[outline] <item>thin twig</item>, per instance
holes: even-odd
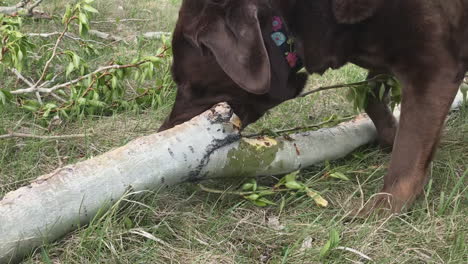
[[[52,92],[51,91],[50,95],[59,101],[63,103],[66,103],[69,102],[56,94]]]
[[[76,36],[75,35],[68,32],[64,36],[72,40],[77,41],[84,42],[88,42],[97,44],[101,45],[105,45],[105,43],[93,40],[88,39],[84,39]],[[62,33],[60,32],[51,32],[47,33],[26,33],[25,35],[29,36],[30,37],[38,37],[47,38],[59,35]]]
[[[114,35],[110,33],[103,32],[96,30],[91,30],[87,33],[89,34],[102,39],[112,41],[121,41],[126,42],[123,40],[127,39],[131,39],[134,41],[138,40],[137,39],[139,35],[140,36],[147,39],[160,39],[164,36],[169,36],[173,33],[167,32],[148,32],[142,33],[136,36],[127,37],[127,38],[122,37]]]
[[[117,36],[111,35],[113,34],[103,32],[96,30],[93,29],[88,31],[88,34],[105,40],[112,41],[123,41],[124,39],[124,38]]]
[[[59,168],[60,168],[64,165],[63,164],[60,154],[59,147],[59,142],[57,139],[56,142],[55,151],[57,156]]]
[[[63,71],[59,73],[54,76],[53,77],[53,78],[49,80],[42,83],[39,87],[40,88],[42,88],[48,86],[49,84],[53,84],[58,77],[63,74]]]
[[[334,119],[333,117],[325,121],[320,123],[307,126],[297,127],[283,130],[273,131],[272,132],[272,133],[277,134],[281,134],[299,131],[302,130],[308,130],[316,128],[321,128],[325,125],[333,122],[337,122],[339,123],[353,119],[356,116],[349,116],[351,117],[347,117],[338,119]],[[260,132],[260,133],[245,135],[243,136],[248,138],[257,137],[261,136],[265,134],[264,132]]]
[[[23,0],[19,2],[16,6],[18,8],[22,8],[26,6],[31,0]]]
[[[23,82],[31,87],[35,85],[34,84],[25,78],[19,71],[14,68],[10,68],[10,69],[18,78],[19,79],[23,81]]]
[[[29,16],[30,15],[31,15],[33,11],[33,9],[40,5],[41,4],[43,0],[38,0],[32,4],[29,8],[27,8]],[[28,2],[30,2],[29,0]]]
[[[39,92],[37,90],[35,94],[36,95],[37,101],[38,101],[40,105],[44,105],[43,104],[42,98]]]
[[[45,136],[37,135],[22,133],[17,133],[13,132],[8,134],[2,135],[0,135],[0,139],[15,138],[30,138],[35,139],[54,140],[64,139],[83,138],[88,136],[91,134],[79,134],[63,135]]]
[[[93,24],[110,23],[130,22],[142,22],[151,21],[151,19],[109,19],[111,20],[94,21],[90,22]]]
[[[305,97],[309,95],[323,91],[334,89],[343,88],[347,88],[370,83],[370,82],[384,79],[383,75],[378,75],[373,78],[367,79],[368,80],[352,83],[344,84],[340,84],[328,86],[319,87],[312,90],[311,91],[300,94],[298,97]]]
[[[21,124],[25,117],[24,115],[16,124],[13,129],[14,130],[18,128]]]
[[[343,250],[344,250],[355,254],[359,256],[364,259],[368,260],[369,261],[373,261],[373,259],[366,255],[354,249],[347,247],[343,247],[339,246],[341,247],[337,247],[334,249]]]
[[[46,76],[48,69],[49,68],[51,63],[53,60],[57,55],[57,50],[59,45],[63,39],[69,28],[69,24],[77,17],[72,17],[66,21],[64,30],[63,31],[59,36],[58,39],[57,39],[53,49],[52,54],[49,59],[44,66],[42,74],[35,84],[34,87],[35,88],[39,85]]]
[[[239,192],[223,190],[219,190],[210,188],[205,186],[201,184],[198,184],[199,188],[203,191],[210,193],[219,194],[228,194],[233,195],[246,196],[259,193],[259,191],[253,191]],[[270,191],[275,193],[286,192],[291,191],[291,189],[270,189],[266,191]]]

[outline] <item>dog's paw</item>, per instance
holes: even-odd
[[[374,195],[362,206],[353,210],[348,216],[354,219],[366,219],[370,217],[384,218],[389,217],[392,215],[397,215],[401,213],[406,210],[411,203],[411,199],[399,199],[395,197],[399,197],[398,196],[389,192],[381,192]]]

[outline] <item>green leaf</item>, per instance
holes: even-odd
[[[27,105],[22,105],[24,106],[20,106],[24,109],[32,112],[36,112],[38,109],[38,108],[33,106]]]
[[[245,183],[242,187],[242,190],[245,191],[256,191],[257,189],[257,183],[255,179],[251,179]]]
[[[53,262],[50,258],[48,253],[45,248],[41,248],[41,257],[42,263],[48,264],[52,264]]]
[[[23,60],[23,52],[20,50],[22,49],[18,49],[17,55],[18,59],[18,62],[22,62]]]
[[[252,194],[250,195],[244,197],[244,198],[251,201],[255,201],[259,199],[260,197],[260,195],[256,194]]]
[[[130,229],[134,227],[134,224],[132,220],[127,216],[125,216],[124,219],[124,224],[125,228]]]
[[[49,81],[50,79],[51,81],[54,76],[54,73],[50,73],[46,75],[45,80]]]
[[[384,97],[386,89],[385,84],[382,83],[382,84],[379,89],[379,100],[382,101]]]
[[[152,62],[154,64],[160,64],[164,62],[163,59],[159,58],[161,57],[152,56],[148,56],[150,57],[145,57],[144,60],[148,60]]]
[[[39,102],[32,100],[27,100],[23,102],[22,108],[32,112],[34,112],[38,111],[41,106]]]
[[[297,176],[298,175],[300,171],[296,171],[294,172],[293,172],[289,174],[284,177],[285,179],[286,184],[288,182],[292,182],[296,180]]]
[[[46,109],[53,109],[57,107],[57,105],[53,103],[48,103],[43,107]]]
[[[349,178],[344,174],[340,172],[335,172],[331,174],[330,173],[330,177],[343,180],[345,181],[349,181]]]
[[[66,72],[66,76],[67,78],[72,71],[73,73],[73,71],[75,67],[73,63],[74,62],[70,62],[67,67]]]
[[[463,95],[463,100],[466,105],[468,98],[468,84],[462,84],[460,89]]]
[[[77,101],[79,105],[85,105],[87,103],[87,99],[83,98],[79,98]]]
[[[71,16],[72,14],[72,9],[70,5],[67,5],[66,8],[66,10],[63,16],[62,20],[62,24],[65,24]]]
[[[48,117],[51,111],[51,109],[48,109],[43,113],[43,117],[46,118]]]
[[[6,96],[2,90],[0,90],[0,104],[1,102],[4,106],[7,102],[7,100]]]
[[[325,244],[320,251],[320,257],[323,258],[324,258],[329,255],[331,251],[339,245],[340,240],[338,232],[334,229],[331,229],[329,234],[329,238],[327,242]]]
[[[285,186],[289,189],[295,190],[299,190],[304,189],[304,185],[299,183],[295,181],[289,181],[291,182],[286,182]]]
[[[64,117],[68,119],[69,118],[70,118],[68,114],[65,110],[60,110],[60,112],[63,116]]]
[[[83,4],[85,5],[82,5],[82,8],[87,11],[91,13],[97,13],[95,14],[99,13],[98,10],[87,4]]]
[[[264,190],[257,193],[259,194],[259,195],[263,197],[263,196],[267,196],[276,194],[276,192],[269,190]]]
[[[88,25],[89,22],[87,17],[86,14],[82,13],[79,13],[78,17],[81,24],[86,25]]]
[[[116,76],[114,76],[116,75],[112,76],[111,85],[113,89],[116,89],[118,84],[118,80]]]
[[[263,198],[259,198],[259,199],[255,201],[258,202],[265,203],[267,205],[276,205],[276,203],[274,203],[274,202],[262,197]]]
[[[75,68],[79,68],[81,59],[76,53],[73,53],[73,63],[75,67]]]
[[[91,106],[98,107],[104,107],[107,105],[104,102],[95,100],[89,100],[88,102]]]
[[[244,185],[243,183],[242,190],[245,191],[251,191],[254,185],[250,183],[245,183]]]
[[[329,239],[325,244],[320,251],[320,258],[324,258],[324,257],[328,256],[331,250],[331,243]]]
[[[79,32],[81,36],[84,36],[88,34],[89,29],[89,25],[87,24],[81,24],[80,22],[80,29],[79,27],[80,31]]]
[[[262,207],[266,207],[268,204],[262,201],[261,201],[253,200],[255,201],[250,201],[257,206]]]

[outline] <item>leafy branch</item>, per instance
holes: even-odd
[[[278,181],[273,187],[259,186],[255,179],[251,179],[242,185],[239,191],[233,191],[217,190],[209,188],[201,184],[199,184],[200,189],[206,192],[218,194],[228,194],[240,196],[250,202],[257,206],[264,207],[270,205],[278,205],[266,197],[271,196],[281,193],[289,193],[293,194],[298,193],[304,194],[313,199],[316,204],[321,207],[328,207],[328,201],[323,198],[319,193],[314,191],[311,187],[301,182],[297,178],[299,171],[296,171],[285,176]]]
[[[276,137],[281,135],[284,134],[301,131],[309,131],[314,129],[318,129],[322,128],[326,126],[334,126],[342,122],[348,121],[354,118],[356,116],[352,116],[344,117],[342,118],[334,114],[333,114],[322,122],[316,124],[304,126],[296,127],[288,129],[272,131],[270,130],[265,130],[258,133],[243,136],[249,138],[267,135],[270,135]]]
[[[165,37],[161,38],[162,45],[154,56],[143,57],[139,55],[130,62],[123,62],[117,59],[109,61],[107,65],[99,66],[90,72],[88,63],[76,52],[72,50],[64,50],[62,43],[67,38],[80,42],[81,46],[89,57],[100,53],[89,43],[96,42],[81,38],[89,33],[91,16],[99,12],[91,6],[92,0],[82,0],[74,5],[68,5],[62,19],[63,31],[44,34],[34,33],[24,34],[20,32],[21,26],[21,18],[0,16],[0,35],[2,42],[2,47],[0,61],[0,68],[5,67],[10,70],[20,83],[26,87],[8,90],[0,88],[0,106],[10,103],[29,111],[41,118],[58,117],[67,119],[86,115],[103,114],[109,114],[120,109],[131,110],[137,110],[143,107],[154,107],[163,103],[161,97],[170,94],[166,89],[172,87],[173,83],[169,73],[170,61],[172,56],[170,42]],[[47,50],[45,55],[35,57],[40,59],[34,64],[41,69],[37,78],[26,75],[23,70],[28,64],[32,64],[30,54],[35,54],[36,47],[28,38],[38,36],[50,38],[56,37],[52,48]],[[129,90],[122,84],[126,80],[137,82],[139,86],[143,83],[154,78],[155,74],[162,78],[156,81],[156,88],[140,88]],[[69,31],[77,26],[80,38]],[[66,68],[62,66],[65,59]],[[45,62],[40,58],[48,58]]]
[[[372,96],[381,100],[382,100],[385,95],[387,88],[390,90],[391,104],[392,109],[401,103],[401,85],[395,77],[390,75],[382,74],[366,80],[358,82],[343,84],[339,84],[328,86],[319,87],[312,90],[299,95],[298,98],[310,96],[309,95],[324,91],[342,88],[349,88],[348,92],[347,97],[350,102],[353,102],[353,106],[356,111],[361,111],[366,107],[369,96]],[[379,94],[374,93],[375,88],[378,88]]]

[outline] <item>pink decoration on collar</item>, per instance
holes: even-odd
[[[291,68],[294,68],[297,64],[298,58],[296,53],[294,52],[289,52],[286,57],[286,59]]]
[[[282,19],[280,17],[276,16],[274,17],[273,18],[273,24],[272,22],[273,29],[274,31],[278,31],[278,30],[282,29],[283,25]]]

